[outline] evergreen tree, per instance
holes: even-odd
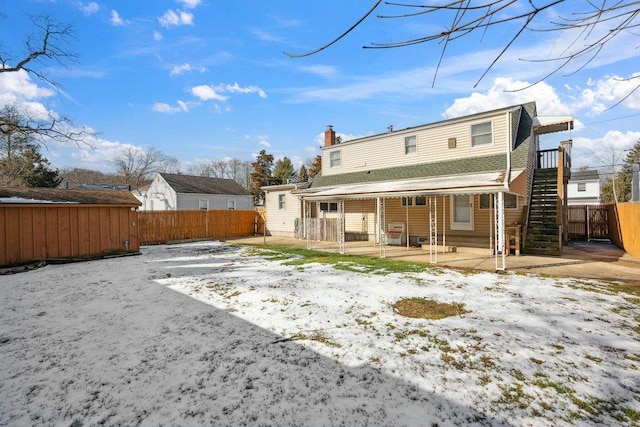
[[[292,163],[290,159],[285,156],[284,158],[276,161],[274,170],[273,171],[273,177],[275,178],[276,184],[287,184],[294,174],[294,168]]]
[[[632,168],[633,164],[640,164],[640,140],[638,140],[632,149],[628,153],[623,165],[617,177],[619,202],[625,202],[631,200],[632,190]]]
[[[24,179],[26,186],[31,187],[39,187],[56,188],[62,181],[62,177],[60,177],[58,169],[54,170],[50,168],[50,162],[39,153],[36,146],[31,146],[25,157],[30,165],[33,167],[25,174]]]
[[[310,164],[308,171],[308,174],[310,178],[314,178],[317,174],[321,172],[322,166],[322,159],[321,155],[317,155],[313,160],[309,162]]]
[[[261,150],[255,161],[251,163],[253,170],[250,176],[251,178],[251,186],[250,191],[254,198],[254,205],[260,205],[264,200],[264,192],[260,189],[264,186],[269,184],[272,177],[272,172],[274,156],[270,154],[267,154],[265,150]]]
[[[310,180],[305,166],[303,163],[300,168],[297,175],[297,179],[296,182],[299,183],[304,183]]]

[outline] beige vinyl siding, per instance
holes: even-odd
[[[469,246],[484,246],[489,247],[489,241],[493,228],[493,211],[489,209],[479,209],[480,204],[479,195],[474,195],[474,230],[470,231],[460,230],[450,230],[450,214],[451,210],[450,197],[440,195],[432,197],[432,201],[436,204],[438,237],[438,243],[442,243],[444,233],[448,242],[462,246],[467,238],[471,239]],[[405,223],[405,230],[411,238],[412,244],[417,237],[429,238],[430,206],[402,206],[400,197],[385,199],[385,223],[400,222]],[[358,233],[363,232],[365,225],[371,241],[375,234],[376,226],[375,200],[365,200],[361,201],[345,201],[345,232],[351,232]],[[522,223],[524,207],[526,200],[523,196],[518,196],[518,209],[505,209],[505,224]],[[327,213],[325,218],[338,218],[338,213]]]
[[[473,121],[469,120],[421,127],[407,130],[394,131],[383,135],[342,143],[332,147],[324,148],[322,153],[323,175],[327,176],[337,174],[417,164],[454,160],[463,157],[477,157],[505,153],[508,139],[507,132],[507,116],[505,112],[488,116],[474,117]],[[471,125],[491,121],[493,129],[493,144],[475,147],[471,147]],[[416,135],[417,141],[416,153],[405,155],[405,137]],[[337,150],[341,150],[341,165],[337,167],[330,167],[330,153]],[[451,138],[456,138],[456,148],[450,148],[447,141]]]
[[[289,190],[273,191],[269,191],[265,193],[265,205],[268,211],[266,222],[267,226],[267,230],[271,235],[280,236],[294,237],[295,227],[295,218],[302,218],[301,202],[297,196],[292,194],[290,188]],[[279,209],[279,195],[284,195],[285,199],[285,209]]]

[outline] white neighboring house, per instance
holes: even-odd
[[[600,178],[597,170],[590,170],[586,171],[572,171],[570,179],[567,186],[567,201],[568,205],[587,205],[600,204]]]
[[[163,210],[225,210],[229,209],[240,210],[253,210],[253,196],[245,189],[232,179],[228,179],[163,173],[158,173],[146,190],[133,193],[142,203],[140,210],[158,211]]]

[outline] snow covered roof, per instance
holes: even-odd
[[[58,204],[62,203],[67,204],[71,203],[80,204],[101,204],[116,205],[137,206],[141,205],[140,201],[134,197],[130,191],[122,190],[84,190],[52,188],[28,188],[6,187],[0,189],[0,204],[33,204],[54,203]]]

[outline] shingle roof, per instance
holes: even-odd
[[[160,173],[159,175],[171,186],[176,193],[218,194],[235,195],[251,195],[248,191],[235,181],[231,179],[216,178],[176,174]]]
[[[589,181],[594,180],[598,181],[600,177],[597,170],[587,170],[583,171],[580,170],[576,171],[571,171],[571,176],[570,181]]]
[[[70,189],[48,188],[28,188],[6,187],[0,189],[0,203],[15,203],[19,198],[21,203],[41,203],[45,202],[50,203],[66,203],[99,204],[137,206],[141,205],[140,201],[129,191],[125,190],[86,190]]]

